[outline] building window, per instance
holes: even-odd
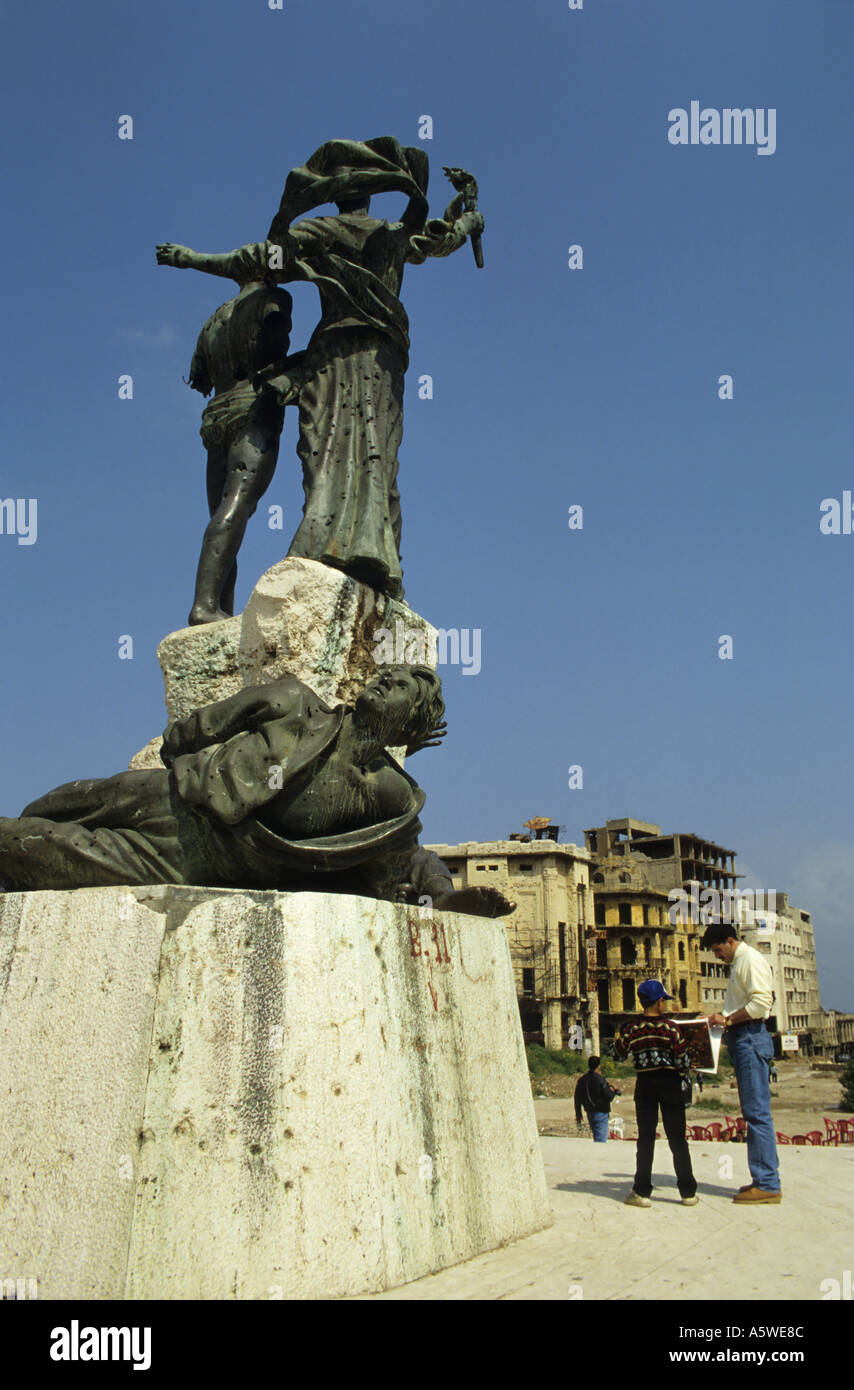
[[[651,956],[650,943],[648,939],[644,939],[644,961],[645,965],[649,965]]]
[[[599,938],[596,943],[596,962],[599,967],[607,967],[607,942]]]
[[[635,986],[633,980],[624,980],[622,983],[622,999],[624,1011],[631,1011],[635,1009]]]
[[[532,869],[532,864],[528,862],[518,864],[518,868],[520,872],[530,872]]]
[[[604,884],[604,875],[601,873],[594,873],[592,881],[595,884]]]
[[[622,872],[619,877],[620,882],[625,884],[627,883],[631,883],[631,875],[628,873]]]
[[[595,909],[594,915],[596,924],[604,927],[606,920],[606,910],[605,903],[597,900],[594,905]]]
[[[679,961],[685,961],[685,949],[684,942],[680,941],[678,943],[678,957]]]
[[[522,986],[523,994],[528,995],[533,995],[534,991],[534,987],[535,973],[533,968],[523,968],[522,973]]]
[[[631,908],[631,903],[619,903],[619,923],[625,925],[631,925],[632,921]]]
[[[620,942],[620,954],[621,964],[628,965],[632,965],[636,964],[637,956],[635,945],[631,938],[623,936]]]
[[[681,979],[679,985],[678,994],[680,1003],[683,1009],[687,1007],[687,983],[685,979]]]
[[[609,992],[608,981],[604,979],[598,981],[597,987],[598,1001],[598,1006],[600,1013],[607,1013],[610,1011]]]

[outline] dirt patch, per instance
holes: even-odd
[[[814,1071],[804,1062],[779,1062],[778,1067],[778,1083],[772,1083],[772,1112],[777,1129],[789,1136],[817,1130],[826,1134],[824,1119],[852,1118],[848,1112],[840,1111],[841,1088],[838,1073],[827,1070]],[[540,1134],[560,1136],[591,1135],[586,1123],[580,1128],[576,1125],[573,1100],[577,1076],[553,1075],[538,1079],[534,1084],[536,1118]],[[725,1124],[727,1115],[734,1118],[740,1114],[737,1090],[728,1073],[724,1073],[718,1086],[704,1086],[703,1098],[721,1100],[721,1109],[692,1106],[687,1111],[687,1123],[706,1126],[715,1122]],[[618,1077],[613,1080],[623,1094],[612,1106],[611,1117],[622,1119],[624,1139],[635,1139],[637,1134],[633,1102],[635,1077]]]

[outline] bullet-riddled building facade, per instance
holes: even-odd
[[[652,912],[652,894],[657,894],[671,932],[661,929],[662,952],[657,956],[664,970],[672,957],[671,987],[664,981],[682,1011],[703,1012],[720,1011],[726,993],[727,971],[709,951],[700,950],[699,942],[706,925],[692,908],[704,890],[714,890],[723,901],[737,892],[736,853],[692,832],[663,834],[659,825],[630,818],[608,820],[604,826],[585,831],[585,843],[592,856],[592,876],[598,914],[620,908],[626,925],[631,915],[632,925],[646,902]],[[614,871],[630,877],[621,903],[614,895]],[[693,899],[682,913],[677,910],[672,895],[678,891],[691,896],[693,884]],[[607,888],[596,879],[610,865]],[[612,1018],[617,1023],[613,988],[609,986]],[[628,1005],[631,991],[619,981]],[[638,1011],[637,1001],[623,1012]],[[633,897],[637,906],[632,914]]]
[[[699,945],[707,921],[732,921],[737,935],[768,957],[774,979],[774,1008],[768,1023],[779,1056],[784,1038],[797,1041],[801,1055],[823,1055],[831,1050],[820,1000],[813,927],[809,912],[792,907],[783,892],[739,894],[734,852],[694,833],[663,834],[656,824],[625,818],[585,832],[585,842],[592,855],[591,869],[597,930],[606,932],[607,945],[596,944],[602,961],[607,953],[607,983],[598,982],[602,1036],[609,1036],[619,1011],[630,1012],[638,971],[628,965],[637,928],[667,919],[671,932],[661,929],[656,937],[642,938],[645,955],[639,963],[659,966],[671,976],[661,976],[683,1011],[721,1012],[727,990],[729,969]],[[608,999],[607,1022],[603,999]]]
[[[735,853],[693,833],[662,834],[658,825],[627,818],[607,821],[605,826],[585,831],[585,844],[595,858],[604,858],[611,854],[641,860],[649,884],[668,893],[675,888],[687,889],[692,882],[722,893],[736,890]]]
[[[518,907],[505,921],[525,1042],[539,1042],[553,1050],[578,1047],[580,1042],[595,1052],[600,1048],[596,989],[590,993],[588,971],[588,933],[593,931],[593,903],[589,879],[589,853],[580,847],[544,839],[527,842],[515,840],[428,846],[442,858],[452,875],[455,887],[486,886],[497,888]]]
[[[844,1062],[854,1058],[854,1014],[832,1010],[823,1010],[824,1037],[825,1041],[825,1055],[835,1061]]]
[[[603,1041],[613,1037],[627,1017],[642,1011],[636,988],[643,979],[658,978],[675,998],[679,1011],[699,1012],[702,1007],[699,992],[699,925],[671,921],[668,893],[652,884],[644,866],[638,859],[628,860],[624,854],[610,854],[596,858],[590,869],[594,900],[594,930],[589,951],[591,989],[596,988],[599,1011],[600,1034]]]
[[[786,892],[776,892],[768,896],[771,907],[756,908],[739,929],[739,936],[766,956],[774,978],[775,1001],[769,1027],[775,1038],[775,1049],[779,1054],[783,1049],[783,1038],[797,1041],[801,1055],[825,1055],[833,1051],[832,1045],[825,1036],[826,1026],[821,1006],[813,927],[810,913],[791,906]]]

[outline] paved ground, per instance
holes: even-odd
[[[372,1298],[400,1300],[590,1300],[793,1299],[822,1300],[821,1281],[842,1278],[843,1271],[854,1269],[854,1149],[784,1147],[779,1151],[784,1198],[780,1205],[746,1209],[732,1204],[732,1193],[749,1178],[744,1147],[700,1142],[690,1146],[701,1199],[697,1208],[680,1206],[665,1141],[657,1145],[653,1207],[644,1210],[623,1206],[633,1173],[634,1144],[613,1141],[601,1146],[584,1139],[542,1137],[541,1144],[555,1219],[553,1227],[502,1249]],[[752,1251],[749,1262],[735,1256],[747,1248]]]

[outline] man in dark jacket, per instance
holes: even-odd
[[[594,1142],[606,1142],[608,1137],[610,1107],[613,1096],[621,1093],[606,1080],[600,1070],[600,1057],[593,1055],[588,1060],[588,1072],[579,1078],[574,1095],[576,1123],[581,1123],[583,1106],[593,1133]]]

